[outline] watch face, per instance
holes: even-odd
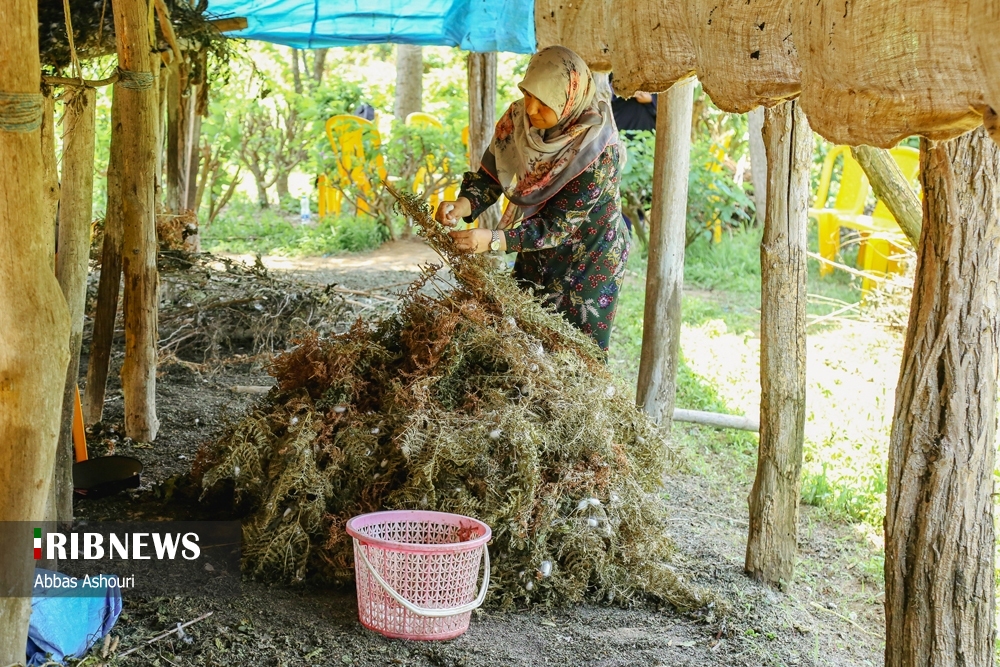
[[[499,241],[495,240],[490,242],[490,250],[495,252],[499,250],[500,245]]]

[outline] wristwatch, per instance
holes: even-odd
[[[492,230],[492,238],[489,247],[490,251],[494,253],[500,251],[501,233],[499,230]]]

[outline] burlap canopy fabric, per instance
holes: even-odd
[[[795,45],[792,38],[792,13],[799,0],[692,0],[687,3],[690,34],[695,48],[699,76],[705,90],[721,110],[742,113],[761,105],[768,106],[798,93],[800,89],[800,75]]]
[[[536,0],[535,9],[535,26],[537,51],[555,45],[562,45],[579,54],[594,72],[607,72],[611,70],[610,50],[607,40],[605,13],[606,6],[604,0]]]
[[[694,73],[696,65],[694,45],[688,32],[687,15],[684,2],[656,0],[613,1],[607,8],[608,43],[612,46],[610,55],[615,93],[623,97],[632,97],[636,91],[654,92],[669,89],[676,81],[689,77]]]
[[[982,120],[974,107],[983,105],[984,78],[969,37],[969,2],[942,0],[824,0],[802,3],[795,15],[792,30],[802,69],[801,104],[814,130],[835,143],[889,147],[908,135],[921,134],[934,139],[949,139],[977,126]]]
[[[740,113],[760,105],[769,106],[798,95],[814,131],[836,143],[890,146],[905,136],[920,134],[936,140],[954,137],[978,125],[986,108],[1000,106],[1000,0],[646,0],[584,0],[570,4],[541,0],[536,7],[536,27],[541,43],[566,43],[598,70],[611,63],[616,93],[628,97],[638,90],[659,92],[695,72],[714,102],[723,110]]]

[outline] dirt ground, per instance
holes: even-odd
[[[113,634],[122,637],[118,653],[137,646],[161,632],[211,611],[213,615],[187,628],[187,641],[170,637],[110,663],[124,665],[290,666],[294,665],[533,666],[538,665],[649,666],[856,666],[882,663],[882,594],[878,578],[862,565],[871,557],[870,547],[848,526],[833,524],[802,507],[799,568],[795,580],[784,593],[749,581],[742,572],[751,470],[740,469],[726,451],[698,442],[712,440],[691,427],[680,432],[682,466],[665,479],[663,497],[673,515],[669,530],[677,546],[679,568],[695,582],[714,590],[720,605],[688,615],[650,606],[629,609],[592,605],[500,611],[489,606],[474,613],[469,632],[453,641],[428,643],[388,640],[358,624],[353,590],[272,587],[245,580],[241,597],[233,599],[169,598],[139,599],[125,595],[125,610]],[[113,452],[139,457],[146,466],[141,490],[104,500],[77,500],[77,516],[93,520],[187,518],[192,510],[185,500],[184,476],[198,447],[258,397],[230,391],[236,385],[267,385],[272,382],[258,361],[235,361],[212,369],[173,364],[162,369],[157,385],[157,405],[162,427],[154,445],[133,443],[123,438],[121,394],[116,380],[121,351],[114,357],[104,421],[90,438],[92,456]],[[264,257],[264,265],[305,279],[361,291],[415,279],[419,264],[435,258],[419,241],[404,241],[365,255],[295,260]],[[359,311],[373,302],[358,295]]]

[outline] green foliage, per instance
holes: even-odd
[[[291,255],[324,255],[345,252],[360,252],[376,248],[387,239],[384,229],[368,217],[344,217],[305,224],[300,224],[296,218],[271,209],[262,210],[244,196],[238,196],[213,225],[204,230],[202,240],[204,247],[211,252],[249,253]]]

